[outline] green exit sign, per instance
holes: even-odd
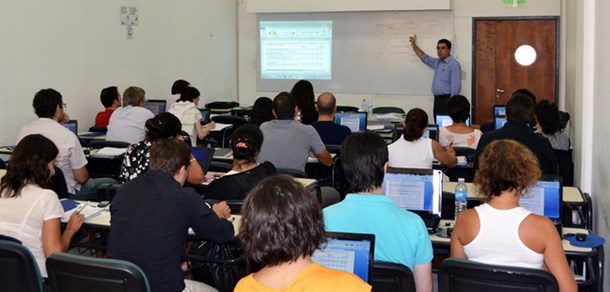
[[[506,6],[510,6],[514,7],[521,6],[525,5],[527,0],[502,0],[503,4]]]

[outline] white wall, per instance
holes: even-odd
[[[0,67],[2,71],[0,104],[0,145],[13,144],[20,126],[35,118],[31,105],[34,94],[40,89],[51,87],[61,92],[71,117],[79,120],[79,127],[82,131],[92,126],[95,113],[103,108],[99,100],[99,92],[104,86],[117,85],[121,91],[132,84],[144,88],[148,98],[165,98],[169,96],[172,82],[180,78],[186,79],[202,91],[204,103],[211,99],[236,99],[237,93],[236,68],[236,9],[234,1],[220,0],[185,0],[181,1],[143,0],[122,1],[110,0],[21,1],[17,0],[3,0],[0,4],[0,34],[2,38],[0,49]],[[138,7],[139,11],[139,25],[133,28],[134,40],[126,40],[126,27],[120,26],[119,13],[121,5]]]
[[[453,56],[460,61],[464,75],[462,82],[462,93],[470,98],[471,94],[472,50],[472,17],[485,16],[493,17],[514,16],[558,16],[561,12],[561,3],[557,0],[529,1],[524,7],[510,8],[503,5],[501,1],[453,0],[451,6],[454,12],[454,22],[455,36],[454,47],[452,51]],[[252,103],[258,96],[267,96],[273,98],[278,92],[259,92],[256,88],[258,48],[256,14],[247,12],[246,2],[240,1],[238,9],[238,24],[239,87],[240,103],[245,104]],[[360,106],[362,99],[367,96],[372,99],[374,105],[390,105],[402,107],[406,110],[416,107],[424,108],[431,116],[433,104],[433,95],[385,95],[372,93],[370,94],[336,94],[339,104],[346,105]],[[276,11],[291,11],[292,7],[289,3],[284,6],[276,5]],[[317,95],[327,89],[324,88],[314,88]],[[434,54],[434,47],[422,49]],[[291,87],[284,90],[289,91]],[[408,38],[403,41],[408,42]]]

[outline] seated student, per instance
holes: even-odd
[[[470,116],[470,102],[462,95],[454,95],[447,101],[447,110],[453,122],[453,124],[449,126],[439,128],[439,142],[442,147],[446,147],[450,146],[457,147],[466,147],[476,149],[480,138],[482,134],[480,130],[469,127],[465,122]]]
[[[408,267],[414,274],[417,292],[425,291],[430,292],[432,288],[431,261],[433,257],[433,251],[428,232],[422,219],[417,215],[401,208],[390,198],[383,194],[382,185],[385,171],[387,167],[388,153],[385,140],[379,134],[368,132],[351,134],[342,145],[340,149],[344,173],[353,193],[347,195],[342,202],[326,207],[323,212],[326,231],[375,234],[375,260],[402,264]]]
[[[465,258],[482,263],[549,270],[555,276],[561,291],[576,291],[576,284],[566,261],[561,239],[553,223],[546,217],[534,214],[528,210],[519,206],[519,200],[527,186],[535,182],[541,174],[536,157],[528,148],[517,142],[508,139],[495,141],[489,144],[481,155],[479,167],[475,175],[474,182],[486,203],[460,213],[452,233],[451,244],[451,257]]]
[[[122,141],[134,144],[144,140],[146,135],[145,122],[149,119],[153,118],[154,114],[149,110],[144,107],[145,97],[145,92],[142,88],[131,86],[124,91],[123,98],[123,106],[114,111],[110,118],[107,131],[106,140],[111,141]]]
[[[200,92],[196,88],[188,86],[184,88],[181,93],[178,101],[172,104],[168,111],[179,119],[182,124],[182,130],[189,134],[191,140],[192,146],[197,146],[197,139],[204,139],[209,134],[211,130],[215,128],[215,123],[211,122],[205,125],[201,125],[202,114],[197,107],[200,97]]]
[[[23,126],[18,134],[17,143],[26,136],[30,134],[41,134],[51,140],[59,150],[56,166],[63,172],[65,179],[67,188],[70,198],[76,199],[89,200],[96,198],[97,189],[100,185],[116,183],[116,180],[109,178],[89,178],[89,174],[85,166],[88,162],[82,148],[77,136],[60,124],[66,117],[64,110],[66,105],[63,103],[61,94],[53,89],[43,89],[36,93],[33,102],[34,109],[39,119],[29,123]]]
[[[310,151],[318,159],[321,164],[328,166],[332,165],[332,158],[330,154],[326,149],[315,129],[311,126],[302,124],[294,120],[295,114],[297,109],[294,97],[289,92],[281,92],[274,98],[273,105],[273,112],[277,119],[262,124],[260,128],[264,135],[264,139],[258,159],[259,162],[269,161],[274,164],[276,168],[293,169],[301,171],[305,171],[305,167]]]
[[[117,87],[116,86],[113,86],[102,89],[100,96],[100,100],[106,110],[98,112],[95,118],[95,128],[105,128],[108,126],[109,120],[111,116],[115,109],[121,106],[121,97]]]
[[[202,283],[186,280],[181,269],[181,259],[184,253],[189,227],[193,230],[197,238],[223,244],[235,239],[232,223],[225,219],[230,217],[230,210],[226,202],[215,204],[211,210],[192,188],[183,188],[190,163],[191,153],[188,145],[175,139],[163,139],[152,144],[150,151],[150,170],[118,188],[111,206],[111,224],[108,248],[108,257],[132,262],[142,269],[147,277],[152,292],[200,291],[196,289],[206,289],[211,292],[210,287]]]
[[[541,133],[541,135],[548,139],[553,149],[569,151],[571,143],[569,137],[562,131],[560,113],[556,104],[547,100],[542,100],[535,106],[535,114],[537,125],[536,124],[537,131]]]
[[[164,112],[146,121],[146,127],[147,131],[146,140],[130,145],[127,150],[122,163],[120,177],[121,182],[127,182],[148,171],[149,167],[150,153],[150,148],[155,141],[166,139],[175,139],[183,141],[183,137],[180,133],[182,127],[180,122],[177,117],[169,113]],[[187,170],[187,182],[191,184],[200,184],[205,180],[203,171],[196,159],[191,154],[191,163]]]
[[[59,151],[53,142],[40,134],[33,134],[24,137],[17,145],[12,154],[6,173],[0,181],[0,234],[12,237],[22,242],[32,252],[42,276],[47,277],[45,262],[47,257],[51,254],[58,251],[66,252],[69,248],[72,237],[77,232],[84,221],[84,216],[76,211],[71,216],[63,234],[61,232],[60,219],[64,212],[56,193],[50,190],[51,178],[54,174],[54,164]]]
[[[336,99],[332,93],[328,92],[324,92],[319,96],[316,104],[316,108],[318,112],[318,120],[312,124],[320,136],[324,144],[329,145],[341,145],[345,139],[351,132],[350,128],[335,123],[334,121],[337,110],[336,103]]]
[[[354,274],[330,269],[312,261],[311,256],[317,248],[324,244],[324,226],[321,208],[316,198],[293,178],[286,175],[279,175],[266,178],[251,191],[247,197],[242,209],[242,217],[239,236],[243,251],[248,260],[262,266],[262,269],[241,279],[235,288],[235,292],[254,291],[371,291],[371,287]]]
[[[477,147],[474,163],[475,171],[478,166],[478,158],[484,150],[487,145],[496,140],[507,139],[512,139],[528,147],[537,157],[539,166],[543,174],[549,174],[554,175],[558,174],[558,165],[555,154],[549,140],[531,130],[529,123],[534,117],[534,110],[535,106],[531,96],[519,93],[517,93],[508,100],[506,107],[506,117],[507,121],[501,129],[485,133],[481,138]]]
[[[233,155],[233,165],[232,170],[222,177],[211,182],[206,191],[205,199],[235,200],[243,200],[248,192],[262,179],[277,172],[274,166],[271,162],[258,163],[256,159],[260,150],[263,140],[263,134],[257,126],[247,124],[240,127],[234,131],[231,137],[230,144]]]
[[[300,122],[306,125],[310,125],[318,119],[318,114],[315,108],[315,98],[313,86],[309,81],[305,80],[300,80],[295,83],[290,93],[295,99],[298,110],[297,109],[297,114],[300,118]]]
[[[265,122],[270,121],[274,119],[273,111],[272,110],[273,106],[273,102],[270,98],[266,97],[258,97],[254,103],[252,109],[250,113],[250,122],[258,126]]]
[[[392,167],[405,168],[411,168],[432,169],[433,158],[437,158],[443,165],[454,168],[457,164],[457,159],[454,148],[448,147],[443,148],[437,141],[423,137],[423,135],[427,128],[428,122],[428,115],[422,109],[414,108],[407,113],[404,123],[404,131],[400,138],[393,143],[387,146],[389,153],[389,158],[388,165]]]

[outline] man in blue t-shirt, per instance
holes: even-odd
[[[334,122],[336,110],[336,99],[332,93],[328,92],[324,92],[317,98],[316,106],[318,113],[318,120],[311,125],[316,129],[316,130],[325,145],[341,145],[347,136],[351,134],[350,128],[342,125],[337,124]]]
[[[324,208],[323,212],[326,231],[375,234],[375,260],[402,264],[410,268],[414,275],[417,291],[432,291],[431,261],[433,257],[432,245],[425,224],[419,216],[406,210],[400,209],[392,199],[384,195],[382,189],[382,184],[388,159],[388,152],[385,140],[376,133],[368,131],[364,133],[356,133],[349,136],[342,145],[340,150],[345,177],[354,193],[348,194],[342,202]]]

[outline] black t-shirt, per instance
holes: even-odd
[[[347,127],[342,125],[339,125],[331,121],[319,121],[312,124],[320,136],[322,140],[325,145],[341,145],[346,138],[351,134],[351,130]]]
[[[205,193],[205,199],[224,200],[244,200],[248,192],[261,180],[268,176],[276,173],[276,167],[271,163],[266,161],[266,162],[260,164],[256,167],[248,171],[230,175],[224,176],[211,182],[208,187]]]

